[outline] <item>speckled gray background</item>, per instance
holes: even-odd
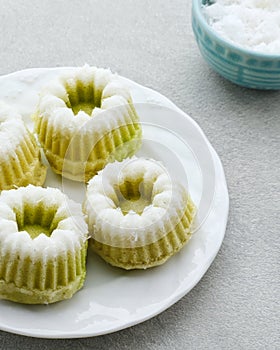
[[[169,309],[158,316],[139,325],[116,333],[100,337],[71,340],[54,340],[29,338],[0,331],[0,349],[38,350],[53,349],[143,349],[147,350],[198,349],[279,349],[279,228],[279,168],[280,92],[266,92],[246,90],[225,81],[209,69],[202,59],[195,43],[190,24],[191,0],[98,0],[59,0],[55,1],[19,0],[8,1],[0,0],[0,75],[26,68],[82,65],[86,62],[93,65],[110,68],[129,78],[154,89],[165,95],[196,120],[205,132],[223,162],[230,194],[230,210],[227,231],[222,247],[211,267],[199,283],[190,293]]]

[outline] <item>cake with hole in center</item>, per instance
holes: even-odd
[[[0,190],[6,190],[22,186],[27,186],[28,184],[41,185],[44,183],[46,175],[46,168],[42,163],[40,149],[36,142],[34,135],[28,130],[19,114],[7,105],[1,102],[0,107]]]
[[[196,209],[186,188],[180,184],[177,180],[170,176],[166,168],[159,162],[149,159],[132,157],[121,162],[110,163],[101,171],[89,181],[84,206],[84,210],[86,214],[91,237],[90,244],[91,248],[106,261],[111,264],[126,269],[144,269],[162,264],[182,248],[190,240]]]
[[[120,161],[127,157],[132,156],[140,148],[142,132],[139,118],[134,107],[130,92],[118,76],[107,69],[91,67],[87,66],[71,69],[58,77],[42,90],[36,112],[34,116],[36,133],[51,167],[56,173],[73,180],[86,182],[108,163],[116,160]]]
[[[59,189],[37,187],[29,184],[29,186],[1,192],[0,200],[0,298],[16,302],[30,304],[47,304],[71,298],[83,285],[86,273],[86,264],[88,229],[82,212],[81,205],[74,202],[64,195]]]

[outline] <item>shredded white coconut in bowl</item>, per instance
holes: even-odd
[[[209,23],[217,33],[225,39],[246,49],[252,50],[260,53],[280,55],[280,0],[215,0],[208,5],[204,6],[204,12]]]

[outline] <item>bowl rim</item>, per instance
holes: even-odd
[[[203,6],[202,1],[204,0],[192,0],[192,16],[195,14],[198,18],[200,22],[203,26],[205,30],[211,34],[216,40],[222,44],[227,46],[233,50],[238,51],[243,55],[250,56],[253,58],[267,60],[276,60],[280,61],[280,54],[277,54],[265,53],[244,48],[243,49],[242,45],[234,44],[234,42],[229,41],[216,32],[208,23],[205,16],[203,15],[202,10]]]

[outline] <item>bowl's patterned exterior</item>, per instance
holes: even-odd
[[[271,89],[280,90],[280,55],[268,55],[257,53],[251,51],[236,47],[232,44],[227,42],[217,34],[207,23],[202,12],[202,4],[203,0],[193,0],[192,9],[192,25],[197,43],[203,57],[212,68],[227,79],[239,85],[251,88],[260,89]]]

